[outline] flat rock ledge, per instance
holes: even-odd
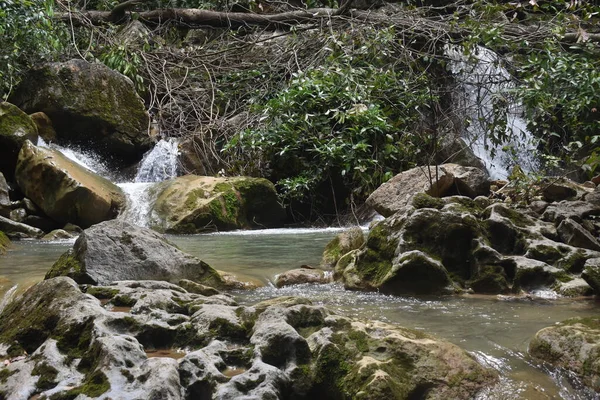
[[[279,298],[248,306],[238,305],[231,297],[221,294],[206,295],[191,293],[173,283],[154,281],[120,281],[107,286],[78,285],[67,276],[42,281],[6,307],[0,316],[0,355],[5,361],[0,368],[0,398],[7,399],[85,399],[89,398],[112,399],[384,399],[473,399],[483,388],[489,388],[497,379],[496,373],[481,366],[468,353],[456,346],[422,333],[378,322],[366,322],[339,316],[302,298]]]

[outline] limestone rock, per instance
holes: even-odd
[[[365,242],[363,230],[359,227],[355,227],[339,234],[326,245],[320,265],[323,268],[333,268],[342,256],[353,250],[360,248]]]
[[[593,259],[588,259],[585,263],[584,269],[582,273],[582,278],[589,284],[596,294],[600,294],[600,258],[591,258]]]
[[[529,344],[529,355],[551,364],[556,367],[564,368],[578,375],[585,384],[597,392],[600,392],[600,318],[574,318],[563,322],[556,326],[548,327],[538,331]]]
[[[490,186],[489,176],[483,169],[472,167],[462,166],[455,164],[444,164],[440,167],[448,174],[454,176],[454,187],[457,193],[458,194],[474,198],[480,195],[489,196]]]
[[[397,212],[403,210],[412,202],[412,198],[418,193],[424,192],[434,197],[440,197],[450,189],[454,182],[454,177],[446,173],[440,168],[433,166],[426,166],[424,167],[417,167],[403,172],[395,176],[387,182],[382,185],[371,194],[366,201],[366,203],[384,217],[388,217]]]
[[[4,174],[11,180],[13,178],[18,155],[22,145],[26,140],[37,141],[38,133],[36,125],[28,115],[13,104],[6,102],[0,102],[0,172]]]
[[[98,151],[126,158],[141,158],[144,152],[150,148],[151,139],[148,134],[149,118],[142,100],[136,93],[132,82],[126,77],[99,63],[89,63],[83,60],[72,60],[62,63],[50,63],[31,70],[16,89],[10,100],[28,113],[43,112],[52,120],[59,142],[91,145]]]
[[[317,269],[297,268],[298,269],[289,270],[278,275],[275,280],[275,286],[280,288],[281,287],[292,285],[308,283],[322,284],[330,282],[330,278],[326,275],[325,271]]]
[[[172,245],[161,235],[149,229],[138,227],[124,221],[114,220],[104,222],[87,229],[79,236],[71,250],[61,256],[46,275],[46,279],[58,276],[68,276],[80,283],[107,284],[119,280],[141,280],[150,279],[154,280],[177,281],[187,279],[218,288],[224,283],[217,272],[201,260],[182,252]]]
[[[47,143],[54,142],[57,140],[57,135],[52,123],[50,119],[45,113],[41,112],[36,112],[29,115],[37,127],[38,132],[39,136]]]
[[[542,216],[542,219],[546,221],[553,222],[557,225],[565,219],[570,218],[576,222],[580,222],[585,218],[591,216],[600,215],[600,203],[597,204],[590,201],[570,201],[564,200],[557,203],[554,203],[548,206]]]
[[[600,252],[600,244],[594,236],[579,224],[568,217],[561,222],[557,228],[558,233],[562,241],[565,243],[575,247],[579,247]]]
[[[22,147],[17,165],[16,178],[19,185],[25,194],[50,217],[56,221],[64,224],[70,222],[85,227],[116,217],[119,211],[125,203],[125,198],[120,188],[111,182],[70,160],[57,151],[34,146],[31,142],[27,141]]]
[[[359,398],[368,392],[373,400],[417,398],[425,388],[431,398],[470,399],[483,389],[491,387],[497,380],[497,373],[479,365],[473,357],[456,346],[423,333],[374,321],[360,321],[336,315],[324,308],[313,306],[305,299],[292,298],[274,299],[252,306],[237,306],[229,296],[217,295],[208,297],[188,292],[172,283],[151,281],[123,281],[110,286],[79,286],[69,278],[62,277],[39,282],[0,313],[0,357],[22,356],[0,369],[2,380],[0,394],[5,398],[57,397],[167,399],[216,398]],[[151,357],[156,351],[161,357]]]
[[[584,279],[580,278],[576,278],[567,282],[562,282],[557,286],[556,291],[561,295],[567,297],[573,297],[588,296],[593,295],[594,291],[588,283]]]
[[[57,229],[52,231],[45,235],[40,239],[43,241],[53,241],[63,239],[72,239],[74,236],[70,234],[70,233],[66,231],[61,229]]]
[[[564,200],[574,199],[577,195],[577,190],[569,183],[560,181],[556,181],[549,184],[543,187],[542,192],[543,199],[549,202],[556,202]]]
[[[247,177],[219,178],[191,175],[187,175],[159,183],[156,188],[158,196],[152,210],[153,219],[152,224],[158,230],[175,233],[192,233],[238,229],[276,227],[281,225],[285,216],[284,211],[277,201],[277,196],[273,184],[264,179]]]

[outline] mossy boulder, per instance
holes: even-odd
[[[341,257],[353,250],[360,248],[365,242],[363,230],[359,227],[355,227],[339,234],[327,244],[324,250],[320,266],[323,268],[329,269],[334,268]]]
[[[580,377],[582,382],[597,392],[600,392],[600,318],[574,318],[562,322],[555,326],[545,328],[537,332],[529,345],[529,354],[534,357],[557,367],[563,368],[574,373]]]
[[[16,106],[7,102],[0,102],[0,172],[4,174],[10,181],[13,178],[19,152],[23,143],[27,140],[37,143],[38,133],[36,125],[30,117]]]
[[[46,142],[55,142],[57,139],[57,135],[52,123],[50,119],[45,113],[41,112],[37,112],[29,115],[37,127],[39,136]]]
[[[98,151],[125,158],[139,158],[150,148],[152,141],[148,133],[149,123],[149,116],[141,99],[136,93],[132,82],[126,77],[100,63],[90,63],[84,60],[71,60],[66,62],[46,64],[31,70],[24,78],[11,97],[11,101],[28,113],[43,112],[50,118],[57,133],[57,140],[61,143],[74,143],[93,147]]]
[[[125,203],[125,197],[120,188],[108,180],[83,167],[64,156],[58,151],[34,146],[31,142],[27,141],[20,150],[15,177],[22,191],[47,215],[61,224],[72,223],[85,228],[97,223],[116,217]]]
[[[105,284],[118,280],[160,280],[176,282],[182,279],[186,279],[217,288],[224,287],[224,281],[217,272],[207,264],[197,258],[180,251],[160,234],[149,229],[138,227],[124,221],[113,220],[101,223],[84,230],[70,250],[61,256],[46,275],[46,280],[58,276],[68,276],[80,283]]]
[[[239,229],[262,228],[270,228],[281,226],[285,217],[285,212],[278,202],[276,192],[272,183],[265,179],[245,177],[221,178],[191,175],[187,175],[160,183],[153,189],[157,191],[157,198],[152,209],[152,225],[155,229],[171,233],[193,233]]]

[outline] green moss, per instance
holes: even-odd
[[[46,363],[38,363],[32,371],[31,375],[40,376],[36,384],[36,388],[42,391],[48,390],[55,387],[57,385],[56,378],[58,374],[58,370],[51,366]]]
[[[418,193],[413,197],[412,204],[416,209],[427,208],[432,208],[439,209],[443,208],[445,204],[444,200],[440,198],[433,197],[425,193]]]
[[[128,295],[117,295],[112,301],[112,302],[115,306],[124,307],[132,307],[136,304],[137,300]]]
[[[576,318],[569,319],[560,323],[560,325],[567,326],[571,326],[577,324],[583,325],[591,329],[598,330],[600,331],[600,318],[592,317],[578,317]]]
[[[357,350],[364,353],[365,352],[369,351],[368,335],[365,332],[352,330],[348,334],[348,338],[353,342],[356,347]]]
[[[554,277],[559,281],[565,283],[567,283],[573,280],[574,278],[573,276],[563,271],[559,271],[561,272],[554,273]]]
[[[4,367],[3,366],[0,370],[0,383],[6,383],[6,382],[10,376],[14,375],[17,371],[18,370],[9,370],[8,368]]]
[[[530,246],[527,251],[527,257],[535,259],[549,264],[553,264],[563,258],[563,254],[560,249],[554,246],[540,244],[535,246]]]
[[[213,337],[221,338],[236,339],[242,339],[247,337],[249,332],[245,328],[245,327],[234,323],[224,318],[216,318],[210,322],[209,327],[209,331]]]
[[[345,395],[344,384],[344,379],[352,369],[351,361],[354,357],[348,350],[341,346],[333,344],[327,344],[320,349],[314,367],[314,385],[308,398],[318,395],[318,398],[336,399],[351,398]]]
[[[120,292],[116,289],[112,289],[104,287],[96,287],[92,286],[87,288],[86,293],[87,293],[99,299],[111,299]]]
[[[92,340],[94,324],[93,319],[91,318],[81,324],[74,325],[69,329],[59,334],[52,335],[57,341],[57,348],[70,359],[82,358],[89,349]]]
[[[562,258],[557,262],[556,266],[570,273],[581,273],[588,258],[588,257],[584,251],[578,250],[568,256]]]
[[[82,385],[69,391],[67,394],[70,396],[77,396],[81,394],[85,395],[92,398],[96,398],[106,392],[110,389],[110,384],[107,377],[102,371],[96,371],[86,377],[86,379]]]
[[[479,270],[473,279],[467,282],[467,286],[471,287],[476,293],[491,294],[496,294],[508,292],[509,287],[505,271],[501,266],[495,265],[486,265],[479,268]]]
[[[367,239],[366,247],[366,251],[359,256],[356,262],[356,269],[362,278],[371,282],[375,285],[379,284],[390,270],[392,266],[392,260],[395,254],[398,241],[390,236],[391,232],[382,222],[371,230]]]
[[[6,253],[6,251],[10,245],[11,244],[10,239],[3,233],[5,232],[0,231],[0,255],[2,255]]]
[[[73,279],[78,283],[83,284],[88,283],[92,284],[94,283],[87,275],[84,267],[74,256],[71,249],[63,254],[59,258],[45,275],[45,279],[49,279],[60,276],[67,276]]]

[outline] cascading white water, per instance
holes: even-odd
[[[515,87],[513,79],[508,71],[502,66],[496,53],[479,45],[470,57],[464,54],[461,48],[457,46],[446,46],[446,54],[451,60],[449,67],[464,91],[460,99],[462,109],[466,110],[466,116],[471,120],[464,133],[464,138],[478,157],[483,161],[492,179],[506,179],[513,165],[518,165],[525,171],[532,171],[538,168],[538,161],[535,157],[537,141],[527,129],[525,121],[522,117],[522,108],[519,103],[509,102],[505,116],[506,128],[506,134],[512,140],[501,145],[493,145],[488,138],[488,131],[494,120],[494,102],[498,100],[505,100],[502,96],[508,91]]]
[[[178,141],[174,139],[162,139],[156,144],[154,148],[144,155],[135,178],[133,182],[120,183],[119,185],[127,196],[127,207],[119,217],[139,226],[147,227],[149,224],[150,214],[155,198],[155,194],[151,189],[155,183],[176,177],[177,173],[178,153],[179,155]]]
[[[144,155],[135,178],[132,182],[121,182],[116,184],[123,190],[127,198],[127,205],[119,217],[134,224],[145,227],[149,225],[149,216],[154,200],[155,193],[150,189],[157,183],[177,176],[178,150],[178,143],[176,139],[159,140],[154,148]],[[89,151],[83,151],[76,147],[63,147],[53,143],[49,144],[39,137],[37,145],[41,147],[49,148],[59,151],[69,159],[93,172],[113,181],[120,181],[120,177],[115,176],[101,156]]]
[[[133,182],[160,182],[175,177],[177,173],[178,158],[179,150],[178,148],[179,142],[172,138],[166,140],[162,139],[157,143],[153,149],[144,155],[135,178]]]

